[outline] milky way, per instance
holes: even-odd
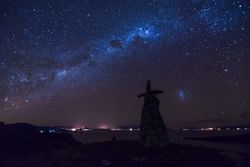
[[[71,1],[65,0],[51,1],[47,0],[41,1],[7,1],[1,0],[0,27],[1,38],[0,77],[0,110],[1,120],[8,122],[24,121],[37,124],[62,125],[83,125],[95,127],[101,126],[138,125],[142,101],[136,98],[137,94],[144,91],[146,79],[151,79],[154,87],[165,90],[165,94],[160,96],[162,114],[168,125],[173,127],[188,126],[209,126],[246,124],[250,119],[249,114],[250,79],[249,74],[250,32],[249,28],[250,2],[231,0],[218,1],[214,0],[141,1],[87,1]]]

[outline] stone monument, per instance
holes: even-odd
[[[145,93],[138,95],[138,98],[143,97],[144,97],[144,105],[142,110],[140,128],[140,143],[144,145],[145,147],[150,148],[163,148],[168,146],[169,144],[167,129],[159,111],[159,101],[156,95],[164,92],[160,90],[151,90],[150,80],[148,80]]]

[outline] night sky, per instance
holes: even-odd
[[[168,127],[174,127],[243,125],[250,123],[250,65],[249,61],[250,51],[250,1],[246,0],[158,0],[129,0],[39,0],[1,0],[0,9],[0,120],[8,123],[17,122],[26,122],[38,125],[64,125],[98,127],[115,127],[123,125],[139,125],[143,99],[138,99],[137,95],[145,92],[146,80],[151,79],[153,89],[162,89],[165,93],[158,96],[161,101],[160,111]]]

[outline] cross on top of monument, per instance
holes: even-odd
[[[150,86],[151,82],[149,79],[147,82],[146,88],[146,92],[141,94],[137,96],[138,98],[146,96],[154,96],[158,94],[165,93],[163,91],[159,90],[151,90],[151,84]]]

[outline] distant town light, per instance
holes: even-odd
[[[50,129],[49,132],[50,133],[54,133],[57,132],[53,129]]]
[[[102,125],[97,128],[101,129],[108,129],[108,126],[106,125]]]
[[[237,131],[241,130],[241,128],[236,128]]]
[[[129,131],[133,131],[133,129],[131,128],[129,128]]]
[[[71,128],[70,130],[74,132],[78,129],[75,128]]]

